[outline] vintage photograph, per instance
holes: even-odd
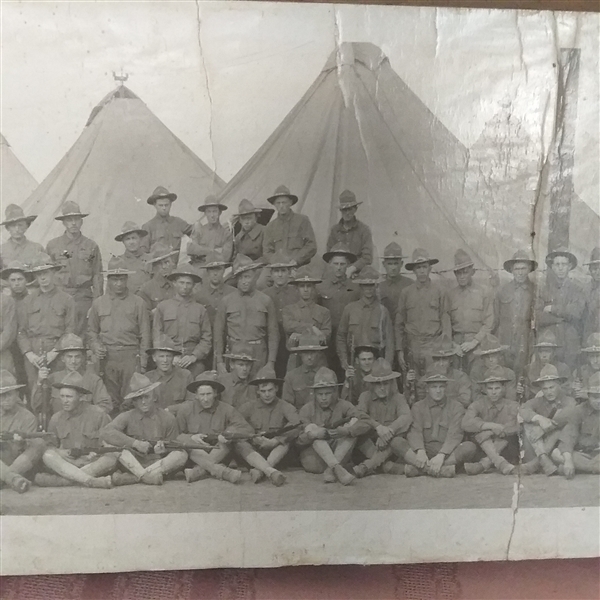
[[[351,562],[377,562],[510,557],[515,534],[524,557],[596,555],[600,489],[600,229],[599,18],[598,14],[376,6],[183,1],[179,2],[3,2],[0,355],[0,466],[4,572],[60,572],[88,568],[86,563],[51,557],[80,531],[80,549],[97,544],[107,551],[97,570]],[[191,533],[215,543],[195,557],[145,558],[166,534],[169,522],[188,544]],[[487,541],[474,531],[468,550],[460,550],[464,530],[463,523],[486,523]],[[136,541],[143,550],[126,565],[113,558]],[[217,522],[238,542],[213,542]],[[300,557],[300,541],[327,549]],[[582,532],[578,543],[563,544],[574,526]],[[259,549],[253,558],[237,551],[253,542]]]

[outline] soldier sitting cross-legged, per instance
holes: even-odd
[[[587,338],[585,347],[581,349],[581,365],[574,374],[573,383],[574,396],[578,402],[584,402],[588,397],[585,390],[589,387],[589,382],[591,377],[600,373],[600,333],[593,333]]]
[[[360,343],[354,347],[355,360],[353,365],[349,366],[346,370],[346,376],[340,396],[343,399],[347,400],[356,405],[362,393],[369,389],[370,385],[365,379],[371,372],[374,364],[379,355],[379,348],[373,345],[366,343]]]

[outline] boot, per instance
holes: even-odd
[[[75,486],[76,483],[57,475],[48,473],[37,473],[34,479],[34,483],[38,486],[41,487],[60,487]]]
[[[540,465],[538,458],[536,458],[526,463],[521,464],[519,468],[520,474],[525,476],[528,475],[532,475],[538,472]]]
[[[222,480],[228,481],[234,484],[239,482],[241,478],[241,471],[236,469],[232,469],[220,464],[215,464],[213,468],[213,475]]]
[[[341,464],[336,464],[332,469],[335,476],[338,481],[344,486],[349,485],[355,480],[355,477],[346,470]]]
[[[323,474],[324,482],[327,483],[334,483],[336,482],[336,478],[331,467],[327,467],[324,472]]]
[[[503,459],[496,467],[499,472],[504,475],[510,475],[514,472],[516,467],[510,463],[505,459]]]
[[[250,472],[251,479],[255,484],[260,482],[263,478],[264,477],[264,473],[258,469],[256,468],[252,468],[251,467]]]
[[[484,466],[481,462],[477,462],[473,463],[464,463],[464,468],[467,475],[479,475],[485,471]]]
[[[365,463],[361,463],[361,464],[354,466],[353,469],[354,475],[358,478],[362,478],[370,474],[370,471],[368,467]]]
[[[554,448],[550,456],[554,463],[564,464],[564,457],[562,453],[558,448]]]
[[[539,460],[543,471],[546,476],[550,476],[556,473],[557,467],[548,456],[544,454],[539,456]]]
[[[113,488],[111,476],[105,476],[101,477],[91,478],[87,483],[86,481],[85,487],[103,489],[109,489]]]
[[[113,473],[111,477],[113,486],[118,486],[131,485],[139,483],[139,479],[134,475],[130,473],[123,473],[118,471]]]
[[[8,482],[10,488],[19,493],[24,493],[28,491],[31,485],[30,481],[18,473],[14,473]]]
[[[184,469],[184,474],[185,478],[188,483],[192,483],[209,477],[209,473],[206,470],[199,466],[195,466],[192,468],[188,468]]]
[[[382,467],[382,471],[387,474],[401,475],[405,474],[405,466],[392,461],[386,461]]]
[[[404,472],[406,477],[410,478],[415,477],[422,475],[422,472],[416,467],[412,465],[407,464],[404,468]]]
[[[145,473],[141,478],[141,482],[148,485],[163,485],[163,473],[159,470],[149,472]]]
[[[270,481],[277,487],[279,487],[283,485],[286,481],[286,479],[285,475],[281,472],[277,470],[274,470],[269,476]]]
[[[455,477],[456,474],[455,465],[446,465],[441,468],[439,475],[440,478],[451,478]]]

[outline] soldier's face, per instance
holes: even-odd
[[[242,272],[238,277],[237,286],[240,291],[244,293],[250,292],[254,288],[255,279],[257,276],[257,270]]]
[[[468,285],[471,283],[474,272],[472,265],[467,267],[454,271],[455,276],[459,286],[463,287]]]
[[[5,226],[11,238],[17,240],[21,240],[25,234],[29,226],[25,220],[20,220],[15,223],[10,224]]]
[[[155,208],[159,216],[165,217],[169,215],[171,206],[171,201],[168,199],[158,199],[155,203]]]
[[[199,386],[196,392],[196,398],[200,404],[203,409],[207,410],[211,408],[214,404],[216,400],[216,393],[212,386],[208,385]]]
[[[569,272],[571,267],[569,259],[567,257],[559,256],[554,258],[551,267],[552,270],[558,279],[562,279],[566,278]]]
[[[349,262],[347,258],[343,256],[335,256],[331,259],[330,263],[334,276],[338,279],[342,279],[345,275]]]
[[[39,272],[35,274],[37,283],[43,290],[47,289],[53,285],[55,280],[55,271],[52,269],[46,269],[46,270]]]
[[[279,197],[274,201],[274,206],[279,216],[285,216],[290,213],[292,205],[292,200],[287,197]]]
[[[62,358],[64,364],[67,371],[73,372],[79,370],[84,363],[84,353],[81,351],[75,350],[77,351],[68,351],[63,353]]]
[[[392,382],[388,381],[383,382],[379,382],[372,384],[372,388],[377,398],[382,399],[387,398],[390,391]]]
[[[593,410],[598,411],[600,411],[600,394],[590,393],[588,393],[588,401]]]
[[[124,294],[127,288],[128,275],[112,275],[107,278],[108,287],[114,294],[119,295]]]
[[[302,283],[297,285],[297,288],[299,292],[300,298],[305,301],[310,301],[313,297],[314,284],[310,283]]]
[[[303,365],[310,368],[315,366],[317,359],[318,353],[315,351],[304,351],[299,353],[300,355],[300,359]]]
[[[247,379],[252,368],[252,362],[244,360],[231,360],[231,368],[236,375],[240,380],[245,380]]]
[[[275,401],[277,397],[277,387],[274,383],[271,382],[267,383],[262,383],[258,385],[258,394],[262,402],[269,405]]]
[[[413,271],[418,282],[425,283],[429,278],[431,270],[431,265],[428,263],[424,263],[418,265],[414,267]]]
[[[333,387],[328,387],[326,388],[322,388],[315,390],[315,397],[318,404],[322,409],[328,409],[334,402],[336,389]]]
[[[219,220],[221,212],[219,208],[214,206],[210,206],[205,209],[204,213],[209,224],[216,224]]]
[[[588,357],[588,360],[591,367],[594,371],[600,371],[600,353],[590,353]]]
[[[134,399],[134,406],[141,412],[145,414],[151,412],[155,406],[156,402],[155,397],[153,392],[149,392],[151,393],[144,394]]]
[[[257,217],[255,213],[250,213],[252,214],[243,215],[238,218],[240,222],[242,230],[246,232],[251,231],[254,226],[256,225],[257,221]]]
[[[141,241],[141,236],[135,232],[131,232],[124,237],[122,241],[126,249],[130,252],[137,252],[139,249]]]
[[[209,281],[212,285],[216,286],[220,285],[223,281],[224,277],[225,267],[215,267],[206,270],[208,277]]]
[[[358,356],[358,363],[360,368],[363,373],[370,373],[375,359],[374,353],[370,351],[361,351]]]
[[[490,401],[494,403],[498,401],[503,397],[504,393],[504,384],[499,382],[492,383],[487,383],[485,387],[487,396],[490,400]]]
[[[27,280],[23,274],[18,272],[16,272],[11,274],[8,278],[8,283],[11,291],[17,294],[21,294],[25,292],[26,288]]]
[[[438,366],[442,373],[447,373],[449,369],[451,361],[451,357],[433,357],[432,361],[433,361],[434,364]]]
[[[386,259],[382,262],[387,275],[390,277],[397,277],[400,273],[402,266],[403,262],[401,259],[394,258],[390,259]]]
[[[193,278],[188,276],[178,276],[174,282],[174,286],[177,293],[181,296],[185,298],[190,296],[193,290],[195,284]]]
[[[554,381],[543,382],[541,386],[541,390],[545,398],[550,402],[554,402],[558,397],[561,387],[558,381],[554,380]]]
[[[63,224],[66,230],[70,234],[78,234],[82,228],[83,222],[83,217],[71,216],[63,219]]]
[[[158,273],[164,277],[168,276],[172,272],[175,265],[173,257],[168,257],[158,262],[157,262],[155,266]]]
[[[445,398],[446,395],[447,383],[443,382],[434,382],[428,384],[428,393],[432,400],[438,403],[442,402]]]
[[[589,266],[589,271],[592,278],[595,282],[600,282],[600,264],[593,264]]]
[[[538,349],[538,355],[541,363],[543,364],[547,364],[551,362],[554,356],[554,349],[552,348],[542,348]]]
[[[355,205],[354,207],[350,207],[341,209],[341,213],[342,219],[344,222],[348,222],[353,220],[355,216],[357,211],[357,207]]]
[[[80,396],[79,392],[71,388],[63,388],[59,390],[59,395],[62,407],[65,412],[70,412],[74,410],[79,406],[80,402]]]
[[[370,285],[361,285],[360,287],[363,298],[367,299],[368,300],[372,300],[376,295],[376,286],[374,285],[368,284]]]
[[[522,284],[526,281],[531,270],[529,263],[521,262],[517,262],[513,264],[512,272],[514,280],[517,284]]]
[[[17,392],[18,391],[14,390],[0,395],[0,410],[3,412],[9,413],[13,411],[19,402],[19,397]]]
[[[171,370],[174,360],[174,355],[172,352],[160,350],[152,353],[153,358],[158,370],[162,372],[168,372]]]
[[[492,368],[500,364],[500,354],[498,353],[493,353],[495,354],[490,354],[485,356],[484,359],[484,364],[487,370],[488,369]]]
[[[277,267],[270,270],[273,281],[275,285],[279,287],[284,286],[289,282],[290,272],[289,268],[281,268]]]

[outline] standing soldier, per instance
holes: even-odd
[[[532,342],[532,331],[533,309],[535,297],[535,286],[529,274],[537,269],[538,263],[529,256],[526,250],[517,250],[513,257],[504,263],[504,270],[512,274],[513,280],[503,285],[499,290],[495,299],[495,312],[497,319],[497,336],[501,344],[509,347],[507,354],[507,365],[521,376],[529,359]]]
[[[239,205],[238,212],[235,216],[239,219],[240,225],[240,231],[235,237],[235,248],[237,253],[243,254],[255,261],[261,258],[263,254],[263,250],[264,226],[258,223],[258,217],[263,211],[257,208],[247,199],[242,199]]]
[[[53,263],[48,255],[40,254],[38,258],[31,266],[30,271],[35,277],[39,287],[33,290],[23,301],[20,313],[21,318],[17,338],[19,349],[24,356],[30,397],[36,381],[39,369],[50,366],[58,354],[55,350],[55,346],[60,338],[66,333],[73,333],[75,329],[75,305],[72,297],[58,288],[55,281],[56,273],[62,267]]]
[[[133,373],[139,369],[145,370],[147,362],[146,352],[150,345],[150,323],[147,308],[140,297],[130,293],[127,287],[129,271],[123,267],[121,259],[114,257],[110,261],[106,272],[107,280],[107,292],[93,302],[89,315],[89,328],[88,332],[91,348],[98,362],[99,373],[102,374],[108,391],[111,396],[115,411],[120,413],[122,400],[126,393]]]
[[[214,328],[214,322],[217,310],[224,297],[235,290],[235,288],[225,283],[224,278],[225,269],[231,265],[231,262],[224,261],[221,253],[214,252],[206,256],[206,261],[203,267],[205,271],[205,276],[201,284],[195,286],[194,291],[194,296],[195,300],[204,306],[208,312],[210,323]]]
[[[475,364],[471,371],[470,377],[473,384],[474,397],[485,392],[484,387],[486,387],[476,383],[485,379],[487,371],[494,369],[501,369],[503,376],[506,380],[504,394],[508,401],[513,401],[517,399],[517,382],[515,372],[511,369],[503,365],[503,355],[509,350],[509,346],[501,345],[498,338],[489,334],[481,343],[474,354],[483,360]]]
[[[576,371],[573,380],[574,397],[580,402],[588,399],[585,391],[590,385],[590,379],[600,372],[600,333],[593,333],[587,338],[585,346],[581,351],[582,356],[581,365]]]
[[[352,365],[347,368],[345,375],[345,381],[340,395],[342,399],[347,400],[356,406],[361,395],[365,391],[371,388],[368,382],[366,382],[365,377],[370,374],[376,359],[379,358],[379,348],[359,341],[354,350],[355,359]]]
[[[0,368],[8,371],[16,375],[15,367],[12,354],[12,350],[17,337],[18,328],[16,303],[12,296],[13,295],[3,294],[0,298]]]
[[[194,224],[190,237],[191,241],[188,243],[187,252],[190,257],[196,257],[201,258],[203,263],[206,256],[212,252],[217,251],[221,253],[225,261],[231,261],[233,252],[233,236],[231,230],[220,223],[220,215],[228,208],[216,200],[215,196],[210,195],[206,198],[205,203],[198,208],[199,211],[203,212],[208,224],[202,225],[199,220]]]
[[[177,252],[166,246],[161,243],[157,243],[152,249],[148,256],[147,262],[152,270],[152,279],[141,286],[137,293],[144,301],[148,310],[153,311],[160,302],[174,296],[175,292],[171,283],[167,278],[173,270],[175,266],[175,258]]]
[[[454,257],[454,272],[458,285],[448,292],[449,308],[453,340],[457,345],[457,354],[462,360],[465,370],[472,365],[474,356],[472,352],[492,330],[494,326],[494,305],[492,296],[488,291],[478,284],[473,282],[474,264],[470,256],[464,250],[458,249]]]
[[[223,298],[216,315],[214,329],[214,351],[217,368],[221,374],[225,373],[224,353],[226,347],[231,348],[234,342],[246,342],[253,347],[253,356],[256,360],[253,366],[253,373],[267,364],[274,368],[279,341],[279,332],[276,310],[272,300],[264,293],[255,289],[259,270],[262,265],[239,253],[234,260],[232,278],[237,283],[237,289]]]
[[[31,263],[40,253],[44,253],[44,249],[40,244],[28,240],[25,234],[30,225],[37,217],[37,215],[25,216],[22,208],[14,204],[11,204],[6,207],[5,214],[5,219],[0,225],[5,227],[9,235],[9,239],[0,246],[0,263],[4,268],[10,263],[14,261],[19,261],[25,264]]]
[[[96,243],[82,234],[81,230],[83,219],[89,215],[81,212],[80,208],[75,202],[67,201],[63,205],[61,210],[62,214],[54,218],[64,223],[65,233],[60,237],[50,240],[47,245],[47,252],[55,263],[62,267],[58,277],[62,289],[74,298],[76,314],[76,324],[75,333],[81,336],[85,334],[88,312],[94,298],[100,297],[103,293],[102,259],[99,247]]]
[[[536,306],[536,320],[537,330],[540,334],[546,331],[551,331],[555,334],[558,346],[557,358],[567,364],[571,370],[575,368],[580,346],[580,335],[585,304],[585,295],[579,284],[569,277],[569,272],[577,266],[577,258],[564,247],[548,254],[546,258],[546,263],[548,267],[545,284],[538,289],[538,296]]]
[[[387,309],[392,319],[394,321],[401,291],[413,283],[413,280],[400,274],[403,264],[403,260],[408,257],[403,255],[401,246],[394,242],[392,242],[386,246],[382,259],[384,268],[386,272],[385,279],[380,283],[379,288],[380,300]]]
[[[255,400],[255,388],[250,385],[250,373],[255,360],[253,357],[253,350],[250,344],[243,342],[237,342],[232,344],[229,354],[223,356],[229,360],[230,371],[221,376],[219,380],[225,388],[221,395],[221,401],[231,405],[238,410],[245,403]]]
[[[360,287],[361,299],[351,303],[344,308],[337,332],[336,343],[338,357],[344,371],[351,365],[354,357],[353,346],[360,340],[364,343],[380,348],[381,355],[390,363],[394,360],[394,332],[391,318],[387,310],[379,301],[377,297],[377,287],[380,277],[379,273],[368,265],[358,275],[354,282]]]
[[[327,252],[339,243],[343,243],[352,253],[358,257],[356,262],[347,268],[347,277],[352,278],[363,268],[372,264],[373,254],[373,244],[371,231],[368,226],[356,218],[357,207],[363,202],[357,201],[355,194],[349,190],[345,190],[340,194],[338,207],[341,213],[341,219],[331,229],[327,242]]]
[[[200,283],[202,279],[191,265],[182,265],[174,270],[167,278],[172,283],[176,293],[174,297],[164,300],[158,304],[154,312],[153,323],[153,334],[155,342],[162,333],[171,338],[176,346],[182,350],[183,354],[175,359],[176,366],[189,370],[193,376],[199,374],[206,369],[205,361],[212,348],[212,332],[209,317],[206,308],[194,300],[192,292],[195,284]]]
[[[517,394],[524,395],[525,399],[538,393],[541,389],[533,383],[539,378],[542,370],[547,365],[552,365],[557,369],[558,373],[563,379],[563,388],[569,395],[571,390],[571,379],[572,371],[566,364],[557,360],[556,353],[558,346],[554,333],[549,330],[545,330],[539,337],[537,342],[534,346],[534,354],[530,363],[525,370],[526,375],[523,389],[519,383],[517,389]]]
[[[440,261],[435,258],[430,258],[428,252],[424,249],[418,248],[413,252],[412,263],[407,263],[406,268],[414,273],[416,278],[415,282],[401,291],[395,318],[396,350],[401,371],[414,370],[420,375],[424,374],[426,360],[431,350],[432,345],[443,333],[450,337],[450,331],[449,304],[446,292],[438,285],[432,282],[430,275],[432,266]]]
[[[172,204],[177,198],[176,194],[170,192],[162,186],[158,186],[147,200],[148,204],[154,206],[156,214],[153,218],[141,227],[147,231],[149,235],[144,239],[143,244],[146,251],[150,250],[158,242],[179,254],[181,239],[185,234],[189,236],[192,230],[192,226],[182,219],[170,215]]]
[[[316,253],[317,247],[314,232],[308,217],[294,212],[291,207],[298,202],[298,197],[290,193],[289,189],[284,186],[279,186],[273,195],[266,200],[276,208],[278,216],[266,226],[263,239],[263,255],[269,262],[272,255],[279,250],[283,250],[295,260],[297,267],[307,264]]]
[[[583,322],[583,334],[582,339],[585,340],[592,334],[600,331],[600,247],[595,247],[590,255],[590,261],[584,265],[588,266],[591,279],[585,291],[585,295],[586,301]]]
[[[115,237],[115,241],[122,242],[125,247],[125,251],[120,257],[125,267],[132,272],[128,280],[128,287],[131,292],[136,294],[143,285],[150,280],[151,276],[149,272],[150,268],[147,261],[148,257],[142,245],[143,238],[149,235],[147,231],[131,221],[124,222],[124,224],[120,233]]]

